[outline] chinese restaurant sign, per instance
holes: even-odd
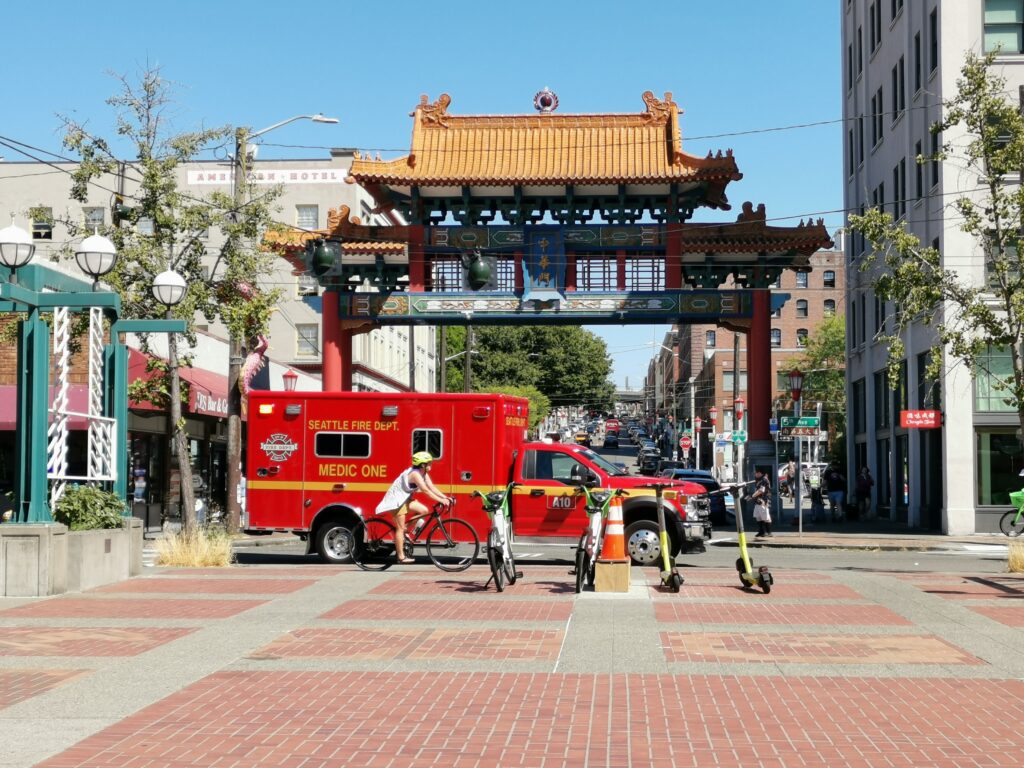
[[[900,413],[900,425],[904,428],[937,428],[942,426],[942,419],[941,412],[937,410],[902,410]]]

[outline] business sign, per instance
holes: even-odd
[[[819,428],[816,424],[812,426],[782,426],[778,434],[783,437],[817,437],[819,434]],[[818,421],[815,417],[814,421]]]
[[[283,185],[302,184],[344,184],[348,172],[344,169],[316,168],[299,168],[281,168],[251,171],[248,175],[249,182],[255,184]],[[234,176],[232,168],[211,168],[204,170],[188,170],[187,175],[187,184],[191,186],[200,185],[232,185]]]
[[[939,410],[930,409],[926,410],[900,410],[900,426],[904,428],[939,428],[942,424],[942,416]]]

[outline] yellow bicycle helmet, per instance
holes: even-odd
[[[423,465],[433,463],[434,458],[429,451],[420,451],[413,454],[412,459],[412,467],[418,467]]]

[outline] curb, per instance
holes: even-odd
[[[874,551],[891,551],[904,552],[911,551],[934,552],[962,552],[967,550],[964,542],[956,542],[945,545],[921,542],[907,542],[895,543],[858,541],[854,542],[836,541],[832,542],[788,540],[788,539],[769,541],[757,540],[747,542],[748,548],[783,548],[823,550],[828,549]],[[728,547],[738,547],[738,540],[734,538],[724,538],[708,542],[711,546]],[[1007,548],[1003,545],[987,542],[978,542],[989,546]]]

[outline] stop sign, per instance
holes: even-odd
[[[692,441],[690,435],[683,435],[680,439],[679,443],[681,450],[688,451],[692,446]]]

